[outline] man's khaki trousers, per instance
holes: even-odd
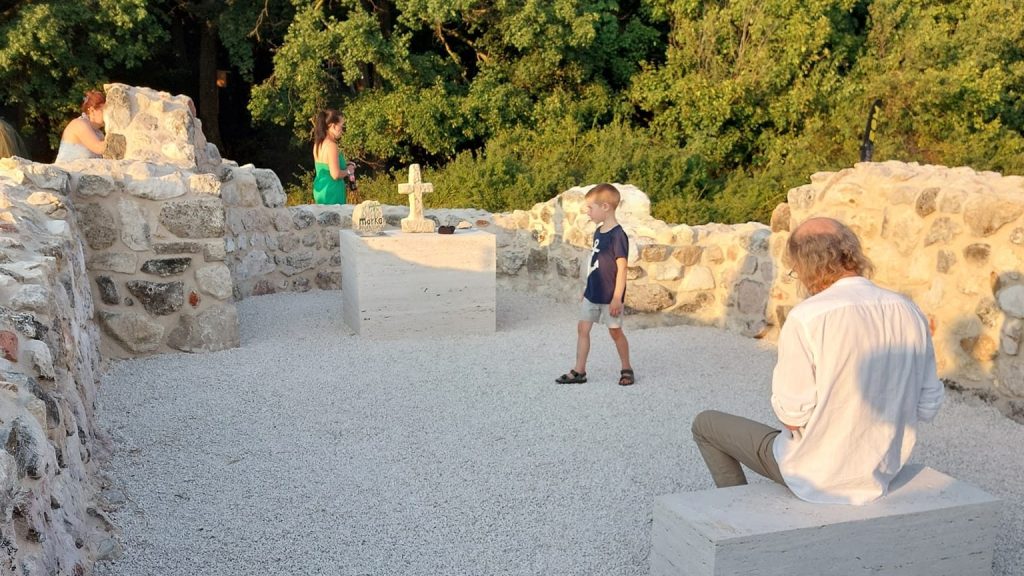
[[[785,485],[772,449],[775,439],[782,431],[748,419],[716,411],[702,411],[694,420],[692,426],[693,437],[711,473],[716,486],[720,488],[748,484],[740,463],[759,474]]]

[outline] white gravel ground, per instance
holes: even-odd
[[[774,347],[714,329],[677,327],[627,331],[639,382],[632,389],[616,386],[618,360],[608,335],[595,327],[588,385],[557,386],[552,379],[572,366],[575,338],[574,307],[500,290],[497,334],[379,342],[354,337],[341,321],[339,292],[262,296],[239,303],[243,345],[238,349],[203,355],[174,354],[114,363],[102,381],[100,417],[117,446],[108,470],[129,500],[114,516],[123,531],[124,557],[97,569],[100,576],[337,575],[647,575],[652,502],[657,495],[712,487],[689,433],[690,420],[700,410],[711,407],[773,422],[767,399]],[[980,403],[951,397],[933,425],[924,426],[915,459],[1005,499],[995,559],[996,576],[1024,575],[1024,428]]]

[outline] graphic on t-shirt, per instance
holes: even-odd
[[[588,277],[595,271],[599,269],[599,260],[596,256],[599,252],[599,238],[595,236],[593,243],[592,252],[592,260],[589,267],[588,273]]]

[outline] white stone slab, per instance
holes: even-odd
[[[451,235],[417,234],[389,231],[379,236],[360,236],[350,230],[341,230],[340,237],[342,280],[343,318],[348,326],[358,334],[373,338],[422,338],[459,333],[487,334],[495,332],[496,290],[496,244],[494,235],[483,231],[460,231]]]
[[[804,503],[778,484],[760,484],[662,496],[656,499],[652,529],[651,576],[699,576],[982,576],[991,574],[999,501],[981,490],[926,467],[908,466],[900,473],[887,497],[863,507]]]

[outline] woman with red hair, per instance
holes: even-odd
[[[103,134],[100,130],[104,125],[103,110],[105,103],[105,95],[98,91],[87,91],[81,106],[82,115],[68,123],[63,132],[55,163],[86,158],[100,158],[106,148]]]

